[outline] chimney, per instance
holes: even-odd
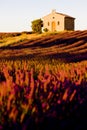
[[[53,8],[52,13],[55,13],[57,11],[54,9]]]

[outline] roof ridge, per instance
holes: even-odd
[[[75,19],[75,18],[69,15],[62,13],[56,12],[56,10],[52,10],[52,12],[44,16],[45,17],[53,13],[54,15],[55,13],[57,14],[64,15],[62,16],[69,17]]]
[[[62,13],[56,12],[54,13],[62,15],[66,17],[70,17],[75,19],[75,18],[69,15]]]

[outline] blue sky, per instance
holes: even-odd
[[[87,10],[87,0],[0,0],[0,32],[15,32],[30,31],[31,29],[31,21],[35,20],[36,19],[40,18],[48,14],[54,9],[56,9],[56,12],[58,12],[66,14],[76,18],[75,21],[75,30],[87,30],[87,14],[86,16]]]

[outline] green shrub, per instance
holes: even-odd
[[[46,28],[43,29],[44,32],[47,32],[50,31]]]

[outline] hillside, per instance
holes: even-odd
[[[30,57],[28,58],[35,57],[47,57],[59,59],[70,62],[73,61],[77,61],[86,60],[87,58],[87,30],[83,30],[85,31],[78,31],[64,32],[52,34],[44,34],[40,35],[30,34],[20,34],[17,36],[14,35],[9,37],[0,39],[0,58],[9,58],[9,59],[13,58],[17,58],[25,57],[23,58]]]

